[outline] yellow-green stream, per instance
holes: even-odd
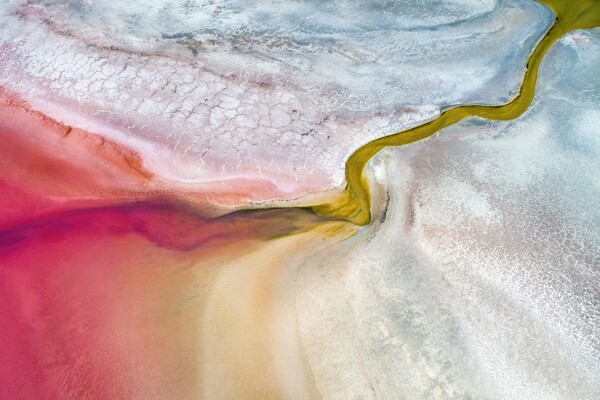
[[[351,155],[346,164],[345,174],[347,185],[342,198],[335,202],[312,207],[313,211],[322,216],[342,218],[358,225],[368,225],[371,220],[370,205],[371,197],[368,183],[364,175],[365,166],[373,156],[386,147],[404,145],[424,139],[447,127],[456,123],[467,117],[475,116],[492,120],[510,120],[521,116],[527,109],[534,98],[539,68],[542,60],[549,48],[567,32],[577,29],[588,29],[600,26],[600,0],[538,0],[553,10],[557,17],[553,25],[537,46],[529,58],[525,75],[519,94],[511,101],[503,105],[494,106],[486,105],[467,105],[454,107],[443,111],[438,118],[423,125],[372,141],[360,148]]]

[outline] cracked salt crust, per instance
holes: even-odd
[[[355,149],[376,138],[434,119],[443,105],[472,102],[494,103],[515,94],[524,70],[527,55],[552,20],[551,13],[537,3],[515,0],[500,3],[490,2],[454,1],[423,15],[420,2],[405,2],[402,14],[396,8],[372,7],[370,3],[338,3],[334,8],[316,3],[280,3],[276,8],[260,2],[249,2],[233,7],[232,3],[188,9],[176,3],[172,12],[159,2],[142,9],[131,3],[96,2],[75,7],[48,0],[37,5],[15,1],[0,6],[3,28],[0,32],[0,84],[23,95],[31,104],[58,120],[105,135],[141,153],[146,167],[164,178],[191,185],[239,177],[270,181],[279,188],[282,200],[342,188],[345,161]],[[206,40],[206,35],[216,35],[214,40]]]

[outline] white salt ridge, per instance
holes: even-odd
[[[444,105],[476,102],[497,103],[517,93],[528,55],[553,19],[551,11],[536,3],[524,0],[427,2],[407,1],[395,3],[341,2],[212,2],[200,6],[182,2],[79,2],[43,1],[36,4],[14,0],[0,5],[0,84],[18,92],[47,114],[67,123],[100,132],[142,153],[146,167],[167,179],[192,185],[238,177],[271,181],[280,189],[282,199],[339,188],[343,183],[345,161],[354,150],[371,140],[433,119]]]

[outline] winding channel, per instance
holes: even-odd
[[[526,72],[518,95],[511,101],[503,105],[465,105],[447,109],[435,119],[425,124],[372,141],[355,151],[346,162],[345,175],[347,184],[343,196],[336,202],[310,207],[316,214],[326,217],[341,218],[360,226],[368,225],[371,221],[371,196],[368,182],[364,175],[364,171],[369,160],[381,150],[387,147],[406,145],[429,137],[441,130],[468,117],[478,117],[490,120],[511,120],[519,117],[528,109],[534,98],[539,69],[545,55],[552,45],[568,32],[578,29],[589,29],[600,26],[600,0],[537,0],[552,9],[556,16],[555,22],[538,44],[528,60]]]

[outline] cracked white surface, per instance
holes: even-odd
[[[541,70],[539,90],[534,104],[523,117],[506,123],[470,119],[414,145],[385,150],[371,162],[381,186],[376,193],[379,208],[389,196],[387,211],[378,210],[373,214],[384,219],[352,239],[308,259],[308,268],[301,269],[297,307],[302,340],[320,393],[327,399],[375,398],[592,400],[600,398],[600,175],[600,74],[600,29],[569,34],[550,50]]]
[[[13,0],[0,4],[0,84],[23,95],[35,107],[63,122],[106,135],[141,152],[147,168],[170,180],[192,184],[241,177],[270,181],[280,189],[282,199],[338,188],[343,184],[344,162],[353,151],[374,138],[398,131],[435,117],[441,106],[474,102],[497,103],[515,94],[523,74],[527,55],[554,18],[548,9],[532,1],[406,1],[375,4],[368,2],[282,2],[275,4],[257,1],[192,3],[180,2],[27,1]]]

